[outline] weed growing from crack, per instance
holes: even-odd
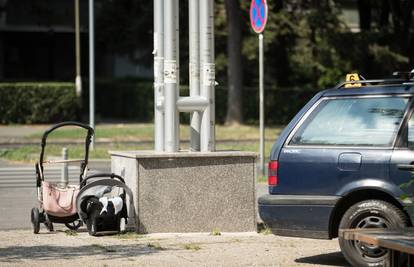
[[[149,243],[148,242],[147,247],[150,248],[158,250],[165,250],[165,248],[160,245],[160,244],[156,242],[154,243]]]
[[[201,247],[199,245],[195,244],[185,244],[183,245],[184,249],[188,250],[192,250],[197,251],[201,249]]]
[[[93,247],[93,248],[101,250],[105,252],[116,252],[116,251],[107,247],[103,245],[97,244],[92,244],[91,247]]]
[[[220,230],[216,228],[212,230],[214,231],[211,232],[211,235],[216,236],[220,236],[221,234]]]

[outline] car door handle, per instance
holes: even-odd
[[[399,170],[408,171],[414,171],[414,165],[410,164],[398,164],[397,166]]]

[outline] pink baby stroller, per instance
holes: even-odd
[[[41,223],[44,223],[49,231],[53,231],[53,223],[64,223],[69,229],[74,230],[78,229],[82,224],[77,211],[76,205],[76,201],[79,190],[79,186],[85,178],[88,167],[89,148],[94,131],[92,128],[85,124],[77,122],[62,122],[45,131],[42,138],[41,145],[40,161],[35,164],[36,172],[36,179],[37,195],[40,207],[41,208],[34,207],[31,211],[31,220],[33,227],[33,231],[35,234],[39,233]],[[44,156],[47,138],[50,133],[57,129],[66,126],[73,126],[82,128],[86,130],[85,145],[85,154],[83,159],[77,160],[67,160],[45,161]],[[64,185],[64,186],[46,181],[44,175],[44,164],[66,163],[71,162],[80,162],[80,166],[79,185]]]

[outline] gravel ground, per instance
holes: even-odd
[[[28,230],[0,231],[0,266],[159,266],[348,266],[340,251],[336,240],[319,240],[291,238],[253,233],[223,233],[218,236],[207,234],[160,234],[140,235],[129,233],[122,235],[99,237],[91,237],[85,232],[74,233],[66,232],[62,229],[48,234],[43,228],[37,236]]]

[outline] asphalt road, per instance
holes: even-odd
[[[38,207],[36,190],[34,186],[32,187],[2,187],[0,183],[0,230],[23,229],[31,229],[30,214],[31,207]],[[110,162],[91,162],[91,170],[102,172],[110,172]],[[257,184],[257,196],[264,195],[267,191],[267,184]],[[17,168],[24,165],[7,165],[7,167],[13,166]],[[6,166],[4,161],[2,167]]]
[[[12,178],[18,179],[24,182],[18,186],[9,186],[5,187],[0,180],[0,230],[23,229],[31,229],[30,212],[33,207],[38,207],[37,196],[35,185],[35,177],[33,173],[28,172],[19,177],[20,176],[15,176]],[[106,172],[110,172],[110,161],[97,161],[95,162],[91,162],[90,167],[91,171]],[[17,172],[21,168],[35,167],[31,165],[13,164],[2,161],[0,164],[0,168],[15,168]],[[29,187],[27,185],[27,181],[29,181],[32,179],[33,186]]]

